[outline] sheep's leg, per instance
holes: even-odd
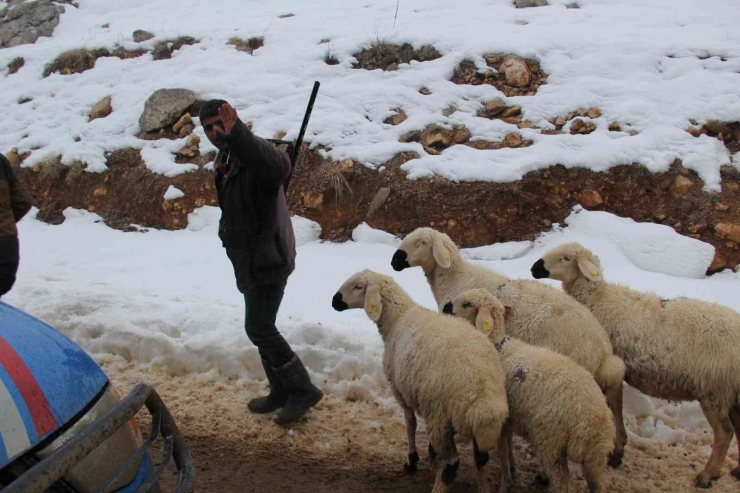
[[[611,410],[613,415],[614,422],[616,429],[616,436],[615,447],[609,456],[609,463],[610,467],[616,468],[621,465],[624,454],[624,448],[627,441],[627,432],[625,428],[622,411],[623,405],[622,401],[623,397],[622,381],[617,385],[612,386],[606,389],[606,397],[607,403]]]
[[[556,458],[548,457],[546,458],[542,457],[542,465],[546,474],[550,479],[549,483],[553,492],[558,493],[571,493],[569,471],[566,456],[563,454]]]
[[[498,447],[498,453],[501,464],[501,469],[502,473],[501,482],[499,493],[507,493],[509,490],[513,481],[513,464],[512,460],[513,456],[511,452],[511,433],[504,428],[500,437]]]
[[[440,462],[432,493],[447,493],[450,487],[456,478],[459,466],[459,460],[454,440],[454,434],[451,426],[448,424],[439,425],[435,423],[430,430],[430,440],[432,444],[437,451]]]
[[[711,488],[712,482],[720,477],[720,472],[725,460],[734,430],[727,411],[713,408],[703,402],[700,402],[703,412],[713,430],[714,438],[713,446],[710,458],[703,471],[696,478],[695,483],[697,487],[704,488]]]
[[[513,432],[507,430],[507,439],[508,443],[507,445],[508,451],[509,469],[512,481],[516,481],[516,469],[514,456],[513,449]]]
[[[583,466],[584,475],[587,482],[589,493],[602,493],[601,481],[607,464],[607,457],[600,454],[597,456],[590,456],[584,461]]]
[[[740,408],[736,407],[730,411],[730,419],[733,425],[735,432],[736,439],[738,448],[738,455],[740,459]],[[740,479],[740,463],[736,468],[731,471],[731,473],[736,479]]]
[[[404,406],[404,411],[408,443],[408,463],[404,465],[404,467],[407,473],[413,473],[417,471],[417,467],[419,460],[419,456],[416,447],[416,441],[417,419],[414,410]]]

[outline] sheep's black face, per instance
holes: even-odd
[[[447,302],[443,307],[443,313],[445,314],[452,315],[453,313],[453,306],[452,302]]]
[[[332,300],[332,307],[337,311],[343,311],[349,308],[346,302],[344,302],[343,297],[341,293],[337,292],[334,296]]]
[[[401,271],[407,268],[411,267],[408,261],[408,256],[406,251],[398,249],[393,256],[391,263],[392,266],[395,271]]]
[[[544,259],[540,259],[536,262],[535,262],[531,268],[531,272],[532,276],[536,279],[541,279],[550,277],[550,272],[545,268]]]

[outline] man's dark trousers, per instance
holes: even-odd
[[[275,324],[277,315],[284,293],[286,282],[284,281],[277,284],[256,286],[244,294],[246,310],[245,325],[247,336],[258,349],[262,359],[269,361],[273,367],[280,367],[289,361],[293,355],[293,351],[278,330]]]

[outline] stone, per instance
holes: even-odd
[[[487,117],[492,118],[500,116],[503,112],[507,110],[507,107],[501,98],[496,98],[486,103],[485,108],[485,112]]]
[[[718,135],[720,134],[727,135],[732,135],[732,131],[730,127],[726,123],[714,120],[710,120],[705,123],[704,128],[710,133]]]
[[[101,118],[104,118],[108,116],[112,113],[112,100],[110,96],[106,96],[92,107],[89,115],[90,121]]]
[[[386,119],[384,123],[392,125],[398,125],[402,123],[408,119],[408,117],[402,109],[396,109],[397,113],[394,115]]]
[[[506,135],[504,139],[504,142],[506,146],[514,148],[522,146],[523,141],[521,135],[518,133],[513,132]]]
[[[734,182],[727,182],[723,183],[723,185],[727,191],[736,191],[740,190],[740,183]]]
[[[453,131],[444,129],[437,127],[432,127],[425,131],[422,136],[422,144],[429,147],[447,148],[453,143]]]
[[[620,126],[617,122],[613,122],[609,124],[608,130],[610,131],[614,131],[616,132],[621,131],[621,127]]]
[[[574,3],[567,4],[566,7],[568,9],[580,9],[580,8],[579,4],[574,2]]]
[[[193,124],[191,123],[192,124],[187,124],[181,128],[180,132],[178,133],[178,137],[180,138],[184,138],[188,136],[193,132],[195,128]]]
[[[714,204],[714,209],[720,212],[724,212],[729,210],[730,208],[731,207],[727,205],[720,202],[718,202]]]
[[[592,208],[603,204],[603,199],[601,195],[598,191],[594,190],[585,190],[580,193],[580,201],[582,206]]]
[[[601,117],[602,113],[600,112],[602,111],[597,108],[592,108],[587,112],[586,116],[587,116],[592,119],[595,119]]]
[[[163,128],[176,122],[181,116],[186,109],[196,102],[197,98],[196,94],[192,91],[185,89],[176,88],[174,89],[160,89],[154,92],[146,101],[144,110],[139,120],[139,124],[142,132],[152,132]]]
[[[583,127],[580,131],[581,134],[589,134],[596,130],[596,124],[591,121],[586,121],[584,126]]]
[[[712,262],[708,269],[708,273],[715,273],[720,271],[726,268],[728,264],[726,259],[722,255],[719,251],[715,251],[715,254]]]
[[[310,193],[307,193],[303,195],[304,206],[309,209],[318,209],[322,207],[323,201],[323,193],[314,194]]]
[[[21,162],[21,158],[18,152],[18,148],[12,148],[6,155],[6,157],[10,163],[12,167],[17,169],[20,166]]]
[[[575,119],[571,124],[570,133],[573,134],[578,134],[585,126],[585,121],[581,119]]]
[[[162,204],[162,208],[165,213],[169,213],[172,209],[173,208],[172,204],[168,201],[165,200]]]
[[[133,37],[134,42],[141,43],[152,39],[156,36],[154,34],[144,30],[135,30],[132,35]]]
[[[521,114],[521,106],[515,106],[508,108],[501,114],[502,118],[508,118],[516,116]]]
[[[508,56],[501,65],[498,70],[505,75],[506,83],[510,86],[522,88],[529,85],[532,77],[531,73],[524,60],[515,56]]]
[[[386,67],[386,71],[397,71],[399,67],[399,66],[396,62],[393,63]]]
[[[516,8],[529,8],[545,6],[549,5],[547,0],[515,0],[515,4]]]
[[[544,219],[543,221],[543,225],[548,228],[552,226],[552,221],[548,220],[549,219]]]
[[[691,225],[688,229],[689,232],[693,234],[697,234],[702,232],[706,230],[708,226],[704,223],[700,223],[700,224]]]
[[[25,59],[22,57],[15,57],[8,65],[8,74],[11,75],[16,74],[25,64]]]
[[[736,243],[740,243],[740,225],[736,224],[726,223],[719,223],[714,226],[715,234],[720,238],[729,240]]]
[[[432,147],[427,146],[423,146],[424,149],[427,154],[432,155],[440,155],[440,152],[434,148]]]
[[[98,186],[93,192],[93,196],[98,197],[105,196],[107,193],[107,188],[104,186]]]
[[[180,131],[185,125],[192,124],[192,118],[190,114],[191,113],[185,113],[173,126],[173,131],[179,133]]]
[[[442,112],[443,116],[448,117],[455,113],[457,111],[457,107],[456,107],[453,105],[452,105],[448,107]]]
[[[561,117],[560,117],[555,120],[554,124],[559,127],[563,127],[567,122],[565,118]]]
[[[427,88],[426,87],[422,87],[419,91],[420,94],[425,95],[431,95],[431,91]]]
[[[281,131],[277,131],[274,136],[274,139],[277,140],[283,140],[283,139],[287,134],[287,132],[282,130]]]
[[[452,139],[455,144],[463,144],[469,141],[471,137],[471,133],[467,128],[463,126],[464,127],[459,127],[455,128]]]
[[[5,48],[34,43],[40,37],[50,37],[59,23],[61,14],[65,12],[65,7],[57,5],[51,0],[39,0],[37,1],[16,4],[4,11],[4,18],[0,20],[0,48]]]
[[[518,124],[518,127],[521,129],[532,129],[536,128],[535,124],[531,122],[526,121]]]
[[[353,170],[354,168],[354,162],[350,157],[339,162],[338,167],[340,172],[349,172]]]
[[[683,176],[680,175],[675,178],[674,186],[674,190],[679,194],[683,195],[688,193],[694,185],[693,181]]]

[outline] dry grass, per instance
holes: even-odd
[[[58,73],[64,75],[78,74],[94,68],[97,59],[101,57],[107,57],[111,56],[123,59],[135,58],[147,52],[143,49],[135,50],[127,50],[119,46],[112,52],[105,48],[101,48],[93,50],[83,49],[70,50],[61,54],[44,68],[43,75],[45,78],[54,73]]]
[[[8,64],[8,68],[9,74],[10,75],[17,73],[25,64],[25,61],[23,57],[16,57]]]
[[[174,51],[176,51],[186,45],[193,45],[199,43],[199,40],[189,36],[181,36],[177,38],[161,40],[155,44],[153,52],[153,59],[156,60],[170,59]]]
[[[354,192],[351,186],[340,170],[334,170],[329,179],[329,187],[334,193],[337,203],[343,203],[345,199],[346,194],[353,195]]]
[[[264,37],[251,37],[247,39],[232,37],[228,42],[228,44],[236,47],[237,51],[245,52],[251,54],[256,50],[264,46]]]

